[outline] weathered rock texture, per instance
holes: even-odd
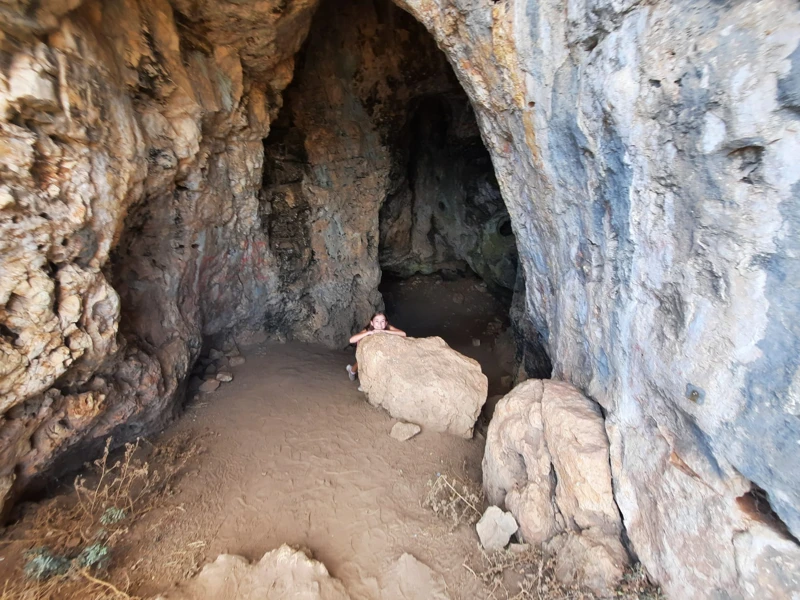
[[[285,94],[284,106],[265,143],[265,159],[260,220],[280,269],[278,289],[283,306],[265,317],[268,331],[296,339],[341,346],[353,331],[362,328],[382,302],[377,290],[382,267],[404,274],[470,266],[496,288],[513,288],[516,271],[516,249],[506,210],[468,100],[441,51],[421,25],[387,1],[354,0],[346,3],[324,2],[316,13],[293,80]]]
[[[206,565],[198,575],[190,581],[179,585],[177,589],[158,596],[156,600],[349,600],[349,596],[340,581],[331,577],[323,564],[307,557],[303,552],[285,545],[264,555],[258,563],[252,565],[241,556],[225,554],[218,556],[214,562]]]
[[[785,583],[797,563],[800,508],[797,450],[800,437],[799,192],[800,10],[792,0],[754,2],[554,0],[396,0],[431,31],[469,97],[516,235],[526,303],[520,333],[542,339],[557,377],[571,382],[603,405],[616,495],[633,551],[674,598],[757,597],[766,585],[749,565],[771,560]],[[380,203],[402,183],[403,145],[393,149],[386,132],[403,131],[423,97],[452,91],[410,18],[383,2],[330,2],[315,27],[340,43],[310,39],[297,80],[298,100],[288,93],[286,127],[301,132],[303,176],[264,180],[264,145],[316,6],[315,1],[15,0],[0,8],[0,486],[13,495],[58,457],[114,430],[129,437],[169,415],[205,337],[266,326],[271,334],[338,343],[379,305]],[[763,490],[777,514],[742,509]],[[280,151],[267,140],[268,158]]]
[[[441,77],[445,94],[427,96],[412,104],[407,121],[392,147],[399,149],[394,153],[389,192],[380,210],[380,263],[383,270],[405,276],[442,270],[464,269],[467,265],[495,290],[514,290],[517,269],[516,245],[508,215],[496,181],[489,156],[482,142],[468,98],[455,81],[450,82],[449,91],[443,84],[449,80]]]
[[[757,483],[796,537],[800,534],[800,482],[798,478],[800,322],[798,248],[800,176],[800,132],[797,128],[800,9],[790,0],[744,3],[583,0],[566,4],[542,0],[488,3],[475,0],[401,0],[426,25],[448,57],[471,100],[511,217],[526,283],[528,309],[553,361],[555,377],[570,381],[604,405],[616,495],[634,552],[674,598],[750,597],[750,585],[736,565],[753,561],[738,539],[757,530],[735,501]],[[764,544],[793,565],[797,554],[784,554],[784,537],[757,528]]]
[[[280,105],[280,94],[291,79],[294,59],[308,29],[315,3],[302,0],[280,10],[268,3],[246,7],[223,3],[119,0],[106,2],[22,3],[3,9],[2,72],[0,79],[0,198],[0,413],[0,478],[16,471],[16,490],[82,441],[97,439],[124,425],[123,436],[131,436],[169,415],[203,338],[234,326],[260,326],[265,312],[281,301],[275,292],[278,270],[257,220],[264,138]]]
[[[484,488],[490,503],[508,508],[517,520],[525,542],[546,548],[556,555],[557,575],[565,582],[583,584],[602,594],[608,593],[621,577],[628,558],[621,543],[622,521],[613,497],[608,441],[599,407],[573,387],[563,382],[544,380],[529,380],[516,387],[498,403],[488,429],[483,467]]]
[[[475,360],[464,356],[452,349],[440,338],[407,338],[386,334],[377,334],[362,339],[358,345],[356,355],[359,367],[359,381],[371,404],[386,409],[393,417],[418,424],[424,428],[468,438],[472,437],[473,428],[481,409],[487,398],[488,380]]]

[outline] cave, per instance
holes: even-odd
[[[518,526],[516,541],[531,542],[553,560],[551,571],[522,562],[522,579],[506,572],[501,585],[581,585],[602,597],[639,575],[648,594],[657,583],[668,598],[786,597],[800,586],[800,492],[796,472],[799,323],[797,116],[800,103],[800,55],[795,28],[800,12],[786,0],[749,4],[657,0],[651,3],[430,0],[71,0],[67,2],[21,0],[0,10],[0,509],[6,524],[0,573],[23,573],[22,586],[57,581],[76,598],[116,589],[141,595],[167,593],[198,597],[215,569],[230,565],[277,574],[286,561],[304,565],[334,597],[389,597],[408,581],[423,586],[423,597],[488,597],[474,523],[491,504]],[[438,431],[378,402],[378,387],[403,371],[406,397],[448,374],[461,408],[480,397],[466,424]],[[392,338],[380,335],[357,347],[364,381],[350,381],[351,339],[378,310],[409,335],[393,347],[418,347],[421,367],[395,360],[388,374],[370,362]],[[104,484],[93,475],[95,462],[138,466],[125,490],[149,490],[147,511],[92,502]],[[415,403],[424,419],[439,392]]]
[[[355,307],[344,327],[364,326],[374,310],[385,309],[394,322],[412,336],[443,336],[450,346],[481,361],[492,374],[489,384],[494,395],[506,392],[520,363],[529,377],[548,377],[552,366],[523,310],[511,311],[515,291],[524,296],[524,283],[511,222],[469,100],[441,50],[421,24],[389,2],[347,8],[321,3],[297,59],[293,79],[283,95],[283,105],[264,142],[264,169],[258,214],[279,268],[282,292],[287,301],[278,314],[268,313],[265,330],[283,339],[319,340],[319,331],[311,335],[302,328],[319,313],[308,292],[319,279],[319,270],[326,261],[349,282],[334,292],[341,303]],[[358,230],[366,232],[366,247],[334,248],[331,239],[346,239]],[[341,327],[321,339],[330,344],[341,343]],[[326,237],[325,246],[314,247],[314,230]],[[363,214],[350,215],[346,202]],[[374,228],[375,210],[378,218],[377,237]],[[321,222],[319,209],[327,215]]]

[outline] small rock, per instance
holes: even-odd
[[[229,366],[234,367],[240,366],[246,362],[246,359],[242,356],[234,356],[229,359]]]
[[[211,349],[209,353],[209,357],[213,360],[217,360],[226,355],[223,351],[216,349]]]
[[[228,366],[229,362],[229,360],[227,357],[223,357],[214,363],[218,370],[221,370]]]
[[[417,435],[421,430],[421,426],[411,423],[397,422],[393,427],[390,433],[391,437],[399,441],[405,441]]]
[[[479,347],[481,344],[481,340],[478,338],[473,338],[472,341],[472,346],[475,347]]]
[[[229,382],[233,380],[233,375],[229,372],[221,371],[216,374],[216,379],[220,382]]]
[[[476,525],[476,529],[480,539],[481,545],[488,551],[494,551],[503,549],[508,543],[511,536],[517,531],[518,527],[517,523],[513,515],[509,512],[505,512],[496,506],[490,506]]]
[[[240,353],[239,349],[235,346],[230,350],[225,353],[229,357],[239,357]]]
[[[463,294],[459,293],[453,294],[452,301],[457,304],[461,304],[464,302],[464,298]]]
[[[206,368],[204,372],[206,376],[212,376],[217,372],[217,368],[215,364],[211,364],[206,367]]]
[[[199,391],[206,393],[214,392],[219,387],[220,383],[217,379],[209,379],[200,386]]]

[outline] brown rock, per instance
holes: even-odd
[[[388,334],[375,334],[364,339],[358,344],[357,353],[360,383],[371,404],[385,408],[393,417],[414,422],[434,431],[447,432],[465,438],[471,437],[473,426],[487,397],[488,381],[477,362],[454,351],[440,338],[405,338]]]
[[[391,437],[399,441],[406,441],[418,434],[421,430],[420,426],[412,423],[396,422],[392,428],[390,434]]]
[[[484,487],[491,503],[507,507],[517,519],[525,542],[538,545],[545,544],[556,557],[558,577],[566,583],[584,585],[600,594],[606,594],[620,580],[628,558],[620,539],[622,523],[614,502],[609,461],[609,446],[601,413],[594,403],[568,384],[549,380],[529,380],[517,386],[498,403],[489,426],[483,464]]]
[[[220,385],[220,381],[216,379],[208,379],[199,387],[199,391],[204,393],[208,393],[216,391]]]

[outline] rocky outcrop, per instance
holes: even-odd
[[[525,542],[544,547],[556,557],[556,573],[561,582],[585,585],[600,594],[607,594],[621,578],[628,557],[621,543],[622,522],[613,498],[608,441],[599,407],[567,383],[545,380],[529,380],[516,387],[498,403],[488,429],[483,466],[484,488],[490,503],[509,509],[519,524]]]
[[[792,580],[800,523],[800,482],[795,474],[798,422],[798,205],[797,134],[800,10],[789,0],[748,3],[583,0],[564,4],[546,0],[397,0],[434,36],[469,98],[510,217],[524,277],[524,309],[515,329],[518,338],[541,341],[557,377],[572,383],[603,405],[616,498],[633,552],[673,597],[748,597]],[[338,344],[379,306],[380,201],[412,181],[392,169],[410,166],[388,132],[402,132],[423,97],[451,98],[441,59],[410,18],[382,2],[330,3],[317,28],[338,42],[310,39],[286,103],[285,131],[300,136],[288,145],[302,149],[299,172],[270,179],[279,149],[268,138],[316,7],[316,2],[77,0],[18,0],[0,10],[0,414],[0,487],[12,496],[61,457],[112,431],[135,436],[171,414],[204,338],[265,327],[273,335]],[[435,218],[433,255],[423,239],[409,255],[451,258],[443,222]],[[495,198],[479,179],[465,188],[465,198]],[[532,347],[522,353],[530,372],[548,371]],[[426,181],[440,173],[434,155],[415,171]],[[751,512],[743,508],[754,494],[769,500],[768,509]],[[756,564],[782,565],[773,580],[746,566]],[[437,190],[461,194],[445,176]],[[487,222],[502,235],[505,225],[492,217]]]
[[[260,600],[268,597],[272,600],[291,600],[301,598],[305,600],[349,600],[349,596],[341,582],[331,577],[323,564],[306,556],[303,552],[285,545],[264,555],[258,563],[252,565],[241,556],[224,554],[218,556],[214,562],[205,566],[197,576],[190,581],[179,585],[176,590],[159,595],[155,600]]]
[[[314,2],[296,2],[279,14],[264,6],[243,12],[229,11],[234,5],[203,1],[187,6],[127,0],[103,3],[37,3],[21,18],[2,19],[4,60],[0,88],[0,153],[3,157],[0,216],[0,413],[0,478],[16,472],[14,488],[19,491],[71,450],[124,426],[126,437],[145,430],[172,413],[190,366],[199,353],[202,337],[233,327],[259,326],[272,303],[276,269],[271,258],[258,250],[266,244],[255,219],[261,175],[262,139],[280,105],[280,94],[291,79],[294,57],[308,29]],[[195,24],[214,19],[213,32]]]
[[[379,334],[363,338],[358,345],[356,355],[359,367],[359,381],[371,404],[385,409],[395,418],[412,422],[434,431],[450,433],[460,437],[471,438],[475,422],[487,398],[488,380],[475,360],[464,356],[452,349],[440,338],[407,338],[386,334]]]
[[[293,80],[284,96],[284,106],[265,141],[265,168],[259,216],[279,269],[278,293],[283,300],[282,310],[266,313],[266,328],[272,335],[339,346],[383,304],[377,290],[382,270],[407,274],[471,267],[496,288],[513,288],[516,271],[516,249],[508,218],[471,106],[440,49],[420,24],[387,1],[352,0],[346,3],[324,2],[316,13]]]
[[[754,525],[736,501],[755,484],[766,491],[773,507],[797,538],[800,531],[800,481],[794,476],[800,427],[798,417],[798,290],[797,238],[800,174],[792,157],[797,153],[798,6],[787,0],[747,4],[586,0],[567,4],[539,0],[487,3],[470,0],[400,0],[433,33],[471,99],[511,217],[526,283],[526,310],[543,339],[558,378],[568,380],[597,400],[606,411],[616,496],[634,552],[673,598],[746,597],[751,593],[737,566],[743,559],[734,538]],[[772,550],[784,557],[779,532]]]

